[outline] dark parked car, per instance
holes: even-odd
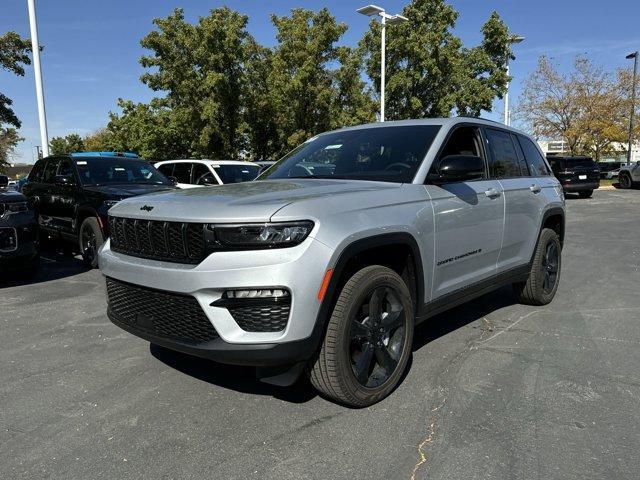
[[[565,192],[574,193],[578,193],[581,198],[588,198],[592,196],[594,190],[599,188],[600,180],[600,171],[597,165],[590,157],[578,156],[569,157],[561,156],[546,156],[554,174],[560,182]]]
[[[107,210],[121,199],[175,188],[172,182],[145,160],[134,155],[111,152],[87,152],[58,156],[52,156],[39,160],[31,171],[28,181],[23,188],[24,195],[30,199],[36,210],[39,224],[42,231],[50,236],[75,243],[88,266],[97,268],[97,252],[108,236]]]
[[[23,277],[31,277],[37,272],[39,265],[38,229],[34,211],[29,205],[26,198],[21,194],[7,189],[8,181],[6,176],[0,175],[0,274],[11,273]]]
[[[597,162],[596,164],[600,171],[600,179],[611,179],[612,177],[617,175],[617,173],[614,175],[611,174],[611,172],[615,172],[619,170],[623,162]]]

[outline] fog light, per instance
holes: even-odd
[[[223,298],[230,299],[263,299],[261,298],[283,299],[290,296],[290,294],[287,290],[280,288],[275,288],[271,289],[262,289],[240,290],[229,290],[224,292]]]

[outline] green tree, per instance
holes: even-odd
[[[365,85],[360,78],[360,69],[357,55],[346,47],[336,45],[348,27],[343,23],[338,23],[325,7],[317,12],[305,9],[293,9],[290,16],[272,16],[278,43],[273,50],[268,81],[278,132],[278,148],[280,155],[317,133],[333,128],[374,119],[373,104],[365,93]]]
[[[9,162],[10,156],[19,142],[23,140],[19,135],[15,128],[6,128],[0,127],[0,172],[3,172]]]
[[[151,70],[142,76],[142,81],[155,91],[167,93],[161,109],[152,106],[148,113],[158,114],[160,123],[188,125],[196,135],[189,149],[196,155],[218,158],[235,158],[243,150],[241,97],[244,79],[245,63],[252,40],[246,29],[247,17],[226,7],[211,10],[209,16],[199,18],[195,26],[185,21],[183,11],[177,8],[169,17],[153,20],[158,29],[150,33],[142,39],[141,44],[152,53],[141,58],[142,66]],[[173,114],[177,117],[172,119],[167,119]]]
[[[483,39],[480,45],[468,49],[452,32],[459,14],[453,7],[440,0],[413,0],[402,12],[410,21],[387,27],[387,61],[386,116],[390,119],[399,119],[448,116],[455,110],[457,114],[478,116],[482,110],[490,111],[495,97],[501,98],[505,91],[508,79],[506,72],[507,59],[512,58],[510,43],[512,35],[497,13],[493,13],[482,27]],[[366,71],[373,83],[376,94],[380,89],[380,23],[376,20],[372,20],[368,31],[359,44],[365,56]]]
[[[22,139],[19,135],[16,129],[20,128],[21,124],[11,107],[13,101],[0,91],[0,169],[8,163],[8,159],[15,149],[17,145]],[[22,39],[16,32],[8,32],[0,37],[0,69],[7,70],[19,76],[25,76],[24,65],[30,64],[30,59],[27,53],[29,49],[29,41]]]
[[[86,151],[114,151],[113,142],[113,133],[106,128],[101,128],[85,136],[83,140]]]
[[[198,155],[198,135],[189,122],[191,118],[189,109],[169,108],[167,99],[153,99],[150,104],[136,103],[120,99],[118,105],[122,110],[122,114],[111,113],[108,128],[111,135],[109,142],[110,150],[134,152],[149,159],[158,160],[173,158],[190,158]]]
[[[74,132],[64,137],[53,137],[50,141],[51,155],[59,155],[77,152],[81,152],[85,150],[84,142],[82,137]]]

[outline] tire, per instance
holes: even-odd
[[[633,184],[630,174],[626,173],[620,173],[619,175],[618,182],[621,189],[628,189],[632,188]]]
[[[401,381],[411,353],[414,327],[414,311],[410,291],[400,276],[387,267],[375,265],[366,267],[355,273],[345,284],[335,302],[321,349],[309,366],[308,377],[312,384],[319,392],[336,401],[354,407],[364,407],[374,404],[389,395]],[[380,313],[371,315],[371,308]],[[361,374],[356,376],[356,370]]]
[[[535,251],[531,269],[528,279],[524,282],[520,282],[513,285],[515,292],[519,299],[520,303],[531,305],[545,305],[551,302],[556,294],[559,282],[561,270],[561,246],[559,238],[557,234],[553,229],[545,228],[541,231]],[[555,261],[553,261],[549,252],[555,250]]]
[[[98,257],[97,253],[104,242],[104,237],[97,220],[95,217],[87,217],[82,223],[79,231],[78,238],[79,249],[85,264],[88,268],[98,268]]]
[[[593,190],[585,190],[579,192],[579,197],[582,198],[588,198],[592,197],[593,193]]]

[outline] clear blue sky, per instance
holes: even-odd
[[[208,10],[225,4],[250,16],[249,30],[262,44],[274,44],[274,30],[269,20],[269,13],[287,14],[292,7],[320,8],[326,5],[339,20],[348,24],[349,29],[343,40],[344,44],[354,45],[368,26],[367,19],[355,13],[355,9],[369,2],[348,0],[320,2],[281,0],[273,2],[251,0],[219,1],[173,0],[37,0],[40,44],[45,46],[42,63],[50,138],[74,132],[84,134],[106,125],[108,111],[115,110],[117,97],[141,101],[149,100],[152,92],[138,80],[143,71],[137,60],[144,53],[138,42],[151,28],[153,18],[166,16],[176,7],[183,7],[189,21],[206,14]],[[535,67],[538,56],[542,54],[552,57],[563,68],[567,68],[577,54],[586,54],[595,61],[610,69],[628,64],[624,58],[627,53],[640,48],[640,0],[610,0],[604,3],[590,0],[449,0],[461,14],[455,31],[468,46],[481,41],[480,27],[493,9],[497,10],[513,31],[526,37],[525,42],[515,47],[517,59],[512,63],[513,82],[511,88],[512,98],[518,98],[521,80]],[[34,146],[40,143],[32,66],[25,77],[16,77],[6,72],[0,72],[0,90],[14,100],[14,109],[23,123],[21,134],[26,139],[18,148],[15,161],[32,163],[35,155]],[[12,29],[24,36],[29,36],[27,0],[2,0],[0,19],[0,34]],[[390,12],[399,11],[406,2],[395,0],[375,0]],[[503,106],[498,101],[489,117],[500,118]]]

